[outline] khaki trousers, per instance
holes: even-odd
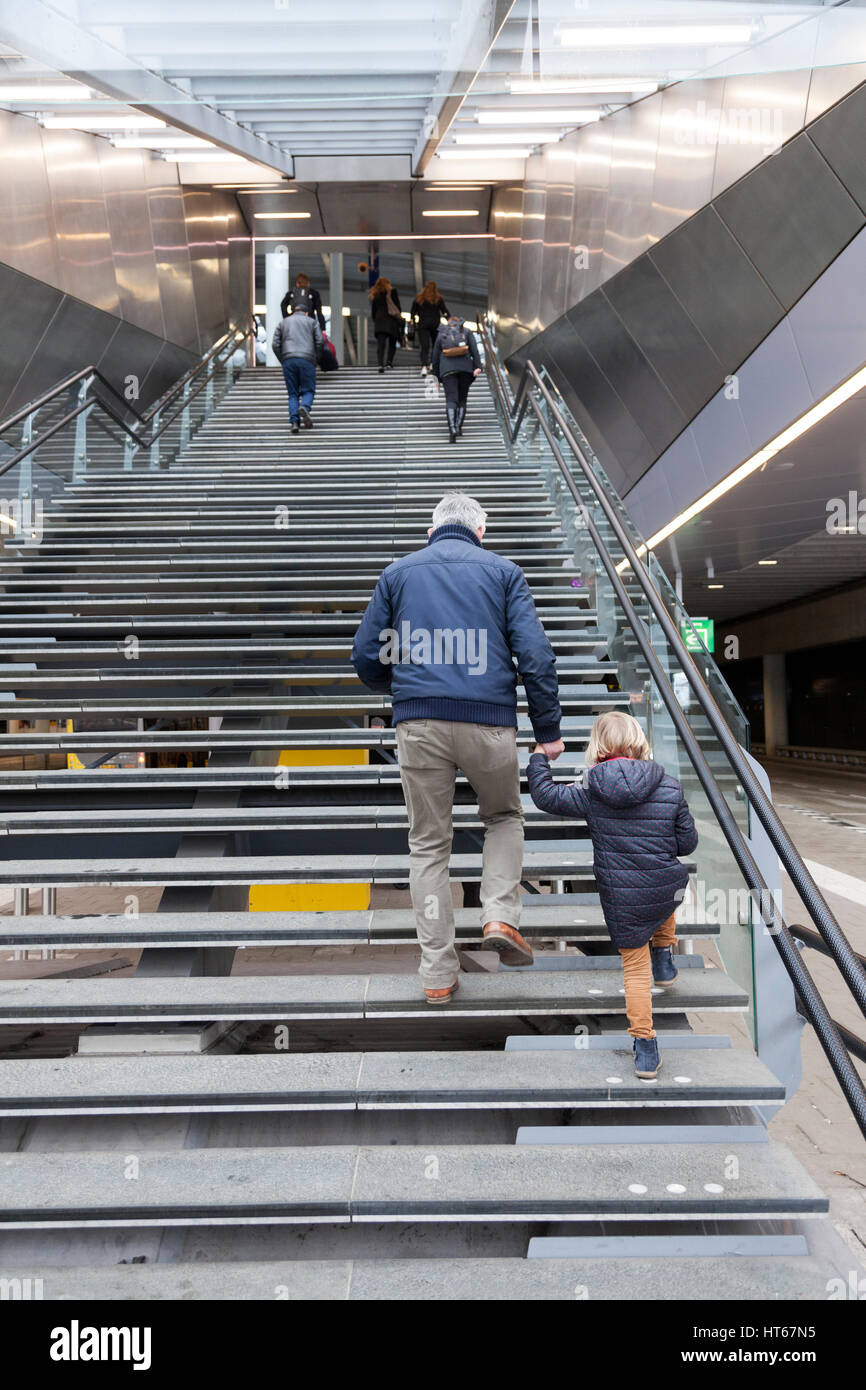
[[[620,948],[623,966],[626,1010],[629,1023],[628,1033],[633,1037],[644,1039],[654,1038],[656,1034],[653,1026],[652,1005],[652,976],[650,947],[667,947],[676,945],[676,922],[674,913],[654,933],[651,942],[636,948]]]
[[[485,827],[481,887],[481,924],[496,920],[518,928],[520,917],[520,884],[523,860],[523,826],[515,729],[432,719],[403,721],[396,726],[401,779],[409,818],[410,889],[421,953],[419,973],[426,988],[443,988],[453,983],[461,966],[454,945],[454,923],[449,867],[453,833],[452,813],[457,772],[462,770],[476,793],[481,821]]]

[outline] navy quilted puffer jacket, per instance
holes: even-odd
[[[677,857],[693,853],[699,839],[679,781],[667,775],[659,763],[615,757],[589,769],[585,786],[555,784],[547,757],[536,753],[529,761],[528,778],[532,800],[541,810],[562,817],[585,818],[592,839],[595,875],[605,920],[613,944],[619,949],[643,946],[682,901],[689,874]]]

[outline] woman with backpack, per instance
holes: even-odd
[[[371,304],[371,312],[377,344],[378,372],[383,373],[386,367],[393,368],[393,361],[397,344],[403,334],[403,322],[399,296],[387,278],[380,277],[369,292]]]
[[[449,312],[440,294],[435,281],[429,281],[412,303],[412,320],[418,330],[421,365],[421,375],[426,376],[431,363],[432,349],[442,318],[448,318]]]
[[[474,335],[465,325],[465,320],[452,314],[446,323],[440,327],[433,350],[432,372],[438,379],[445,394],[449,432],[449,442],[453,444],[462,433],[469,388],[477,375],[481,372],[481,360]]]

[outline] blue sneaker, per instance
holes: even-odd
[[[678,972],[673,960],[673,951],[671,947],[657,948],[651,946],[651,962],[653,979],[656,984],[663,985],[672,984],[678,977]]]
[[[659,1055],[657,1040],[636,1038],[633,1042],[634,1061],[636,1074],[640,1079],[654,1079],[662,1065]]]

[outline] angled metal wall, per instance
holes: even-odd
[[[229,324],[243,322],[249,306],[250,242],[247,226],[233,194],[225,190],[185,189],[179,184],[176,167],[138,150],[118,150],[102,139],[75,131],[44,131],[35,120],[0,110],[0,319],[4,326],[4,350],[0,364],[0,413],[6,413],[54,384],[63,375],[93,362],[119,385],[130,375],[137,375],[145,406],[212,344]]]
[[[627,494],[786,314],[866,224],[866,146],[855,135],[866,120],[866,84],[856,90],[647,251],[636,257],[514,354],[509,365],[518,366],[526,354],[546,366],[572,406],[620,492]]]

